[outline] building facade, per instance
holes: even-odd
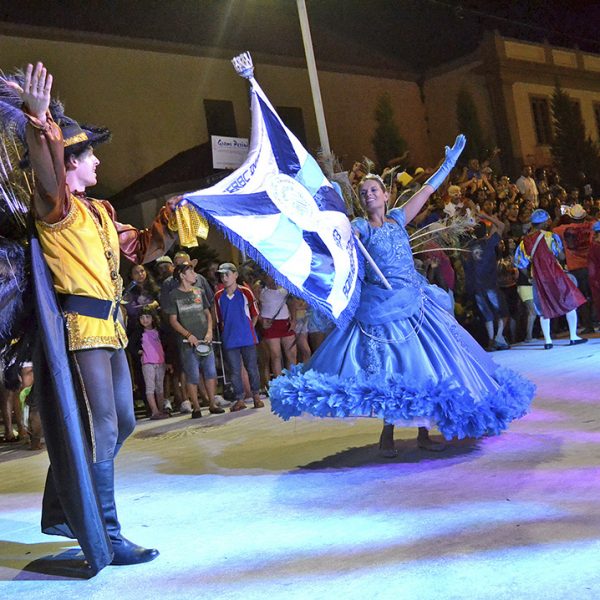
[[[0,68],[6,72],[42,59],[55,76],[55,91],[65,104],[67,113],[82,122],[98,123],[111,129],[114,135],[109,147],[100,149],[102,194],[111,196],[184,150],[208,141],[211,134],[247,137],[251,128],[247,82],[236,74],[230,61],[235,52],[93,34],[83,34],[18,26],[0,25]],[[374,111],[378,97],[385,91],[393,100],[396,121],[417,162],[430,162],[429,144],[423,123],[425,108],[421,100],[416,75],[406,72],[358,69],[350,65],[328,65],[319,75],[331,148],[345,164],[373,155],[371,140],[375,126]],[[297,60],[287,57],[254,55],[257,80],[274,105],[311,151],[318,149],[319,141],[307,71]]]
[[[0,68],[5,71],[42,59],[55,76],[55,93],[65,102],[66,112],[81,121],[110,127],[114,135],[110,145],[97,151],[102,162],[98,196],[110,197],[186,150],[209,141],[210,134],[249,136],[250,120],[247,82],[236,75],[229,61],[234,52],[186,45],[0,23]],[[589,136],[600,140],[600,55],[514,40],[489,33],[475,53],[420,75],[386,65],[360,66],[319,61],[319,77],[331,147],[347,168],[364,156],[375,158],[371,140],[375,129],[374,110],[380,95],[387,92],[392,100],[396,122],[409,147],[412,165],[435,166],[444,145],[451,143],[457,133],[456,102],[460,89],[468,89],[476,104],[481,125],[491,143],[501,147],[503,168],[514,173],[526,162],[541,166],[551,164],[550,144],[552,137],[551,96],[557,81],[579,106]],[[283,56],[255,55],[256,78],[291,129],[314,151],[319,143],[308,76],[303,61]],[[138,226],[155,207],[132,207],[138,200],[133,198],[130,214],[122,204],[119,212]]]
[[[424,84],[424,101],[429,121],[429,138],[434,146],[440,143],[456,128],[456,98],[461,88],[466,88],[473,96],[482,126],[489,136],[502,149],[504,169],[518,171],[523,164],[548,167],[552,162],[550,147],[553,133],[551,99],[557,82],[579,108],[588,135],[595,141],[600,141],[600,56],[573,49],[567,49],[504,38],[497,34],[488,34],[476,53],[426,74]]]

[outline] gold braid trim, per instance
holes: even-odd
[[[117,275],[116,279],[111,279],[113,287],[115,306],[119,306],[121,302],[123,291],[123,281],[119,273],[119,249],[115,253],[110,244],[110,237],[109,226],[114,226],[106,209],[100,201],[89,199],[102,222],[98,222],[91,210],[91,212],[98,230],[99,236],[104,249],[110,272]],[[115,320],[115,334],[117,338],[123,345],[124,348],[127,344],[127,339],[125,334]]]
[[[94,336],[82,337],[79,325],[79,315],[76,313],[65,313],[67,331],[68,329],[69,351],[92,349],[100,347],[107,347],[115,349],[120,349],[126,345],[126,337],[124,342],[124,336],[115,322],[115,336]]]
[[[49,231],[60,231],[67,228],[71,227],[74,223],[78,215],[78,210],[77,203],[75,202],[73,197],[71,197],[71,205],[67,214],[62,220],[55,223],[47,223],[41,220],[36,219],[36,223],[44,230]]]
[[[64,146],[67,147],[85,141],[90,140],[85,132],[82,132],[78,134],[68,138],[64,140]]]

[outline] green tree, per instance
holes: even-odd
[[[467,137],[467,143],[462,156],[467,160],[476,158],[481,161],[488,157],[490,144],[483,133],[479,119],[476,106],[472,96],[467,89],[463,88],[459,91],[457,98],[456,111],[457,120],[459,131]]]
[[[377,123],[373,137],[372,142],[377,160],[382,169],[392,159],[402,155],[407,149],[407,144],[400,134],[399,130],[394,118],[392,103],[390,95],[386,92],[379,97],[376,106],[374,114],[376,123]]]
[[[581,182],[581,172],[596,181],[600,172],[600,154],[597,146],[586,133],[584,124],[579,106],[573,100],[557,83],[552,98],[552,106],[554,133],[551,151],[558,171],[564,182],[571,186],[578,186]]]

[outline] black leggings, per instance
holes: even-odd
[[[73,357],[83,391],[85,406],[89,414],[93,461],[98,462],[115,458],[124,441],[134,431],[135,421],[131,378],[124,349],[96,348],[98,349],[82,350],[73,352]]]

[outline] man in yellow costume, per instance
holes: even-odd
[[[96,184],[96,170],[99,164],[92,147],[108,138],[108,130],[83,127],[66,117],[59,123],[54,122],[49,111],[53,77],[41,63],[27,68],[22,86],[9,84],[20,95],[27,122],[25,137],[36,184],[32,210],[37,234],[32,237],[32,269],[36,283],[38,321],[45,341],[41,363],[48,365],[44,375],[49,383],[47,395],[54,397],[54,404],[44,399],[41,408],[51,465],[44,498],[42,525],[44,532],[78,538],[92,572],[97,572],[108,564],[124,565],[148,562],[158,556],[158,551],[133,544],[121,535],[114,499],[114,459],[135,425],[131,381],[124,350],[127,339],[118,315],[123,286],[119,271],[120,252],[136,263],[148,262],[165,253],[175,239],[168,226],[177,198],[170,199],[149,228],[142,231],[116,222],[114,208],[107,202],[88,198],[85,189]],[[66,344],[67,368],[55,361],[60,352],[51,345],[62,342],[63,321],[66,326]],[[73,404],[65,403],[69,385],[79,391]],[[52,294],[44,296],[44,271],[50,288],[56,293],[57,307]],[[49,317],[54,311],[62,326],[56,328]],[[79,426],[83,435],[65,442]],[[61,392],[60,383],[65,376],[71,383]]]

